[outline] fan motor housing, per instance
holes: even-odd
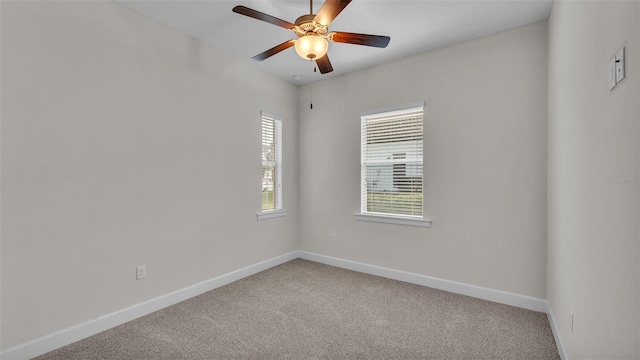
[[[296,27],[294,30],[298,36],[303,36],[308,33],[314,33],[320,35],[325,35],[327,32],[327,26],[322,25],[315,22],[314,20],[316,16],[315,14],[308,14],[300,16],[296,19],[295,23]]]

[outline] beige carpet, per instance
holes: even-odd
[[[560,359],[556,347],[546,314],[535,312],[446,292],[297,259],[278,266],[46,354],[36,359],[326,359]]]

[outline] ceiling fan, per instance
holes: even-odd
[[[287,41],[253,57],[254,60],[261,61],[294,46],[298,55],[307,60],[315,60],[320,72],[324,74],[333,71],[332,66],[327,54],[329,42],[345,43],[384,48],[389,44],[390,37],[384,36],[342,32],[328,31],[328,26],[352,0],[326,0],[317,14],[313,14],[313,0],[310,0],[310,13],[299,17],[292,23],[243,6],[237,6],[233,8],[233,12],[273,24],[295,32],[298,38]]]

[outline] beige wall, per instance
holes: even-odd
[[[112,2],[1,2],[2,90],[2,172],[1,345],[2,350],[228,272],[297,249],[297,138],[295,86],[258,71],[247,61],[241,63],[202,43],[154,22]],[[260,127],[259,112],[263,110],[284,116],[285,205],[290,211],[287,217],[256,222],[256,214],[260,207]],[[135,281],[135,266],[147,265],[147,280]]]
[[[640,68],[639,3],[557,2],[549,22],[541,22],[312,84],[314,109],[309,111],[309,85],[298,89],[212,48],[110,2],[1,2],[1,109],[2,221],[1,225],[0,350],[8,348],[298,248],[312,252],[549,300],[568,358],[640,358],[639,190],[637,181],[617,183],[610,179],[636,179],[640,174]],[[359,208],[359,116],[360,112],[425,100],[425,209],[434,226],[425,228],[354,221]],[[260,206],[259,110],[284,116],[285,205],[288,217],[257,222],[255,216]],[[609,95],[606,73],[608,59],[623,45],[627,46],[627,79]],[[135,265],[147,264],[148,279],[134,280]],[[575,332],[569,330],[569,312],[575,313]]]
[[[549,22],[549,90],[548,241],[548,301],[567,355],[570,359],[640,359],[639,342],[639,237],[638,225],[639,211],[639,131],[640,111],[639,2],[561,2],[554,3]],[[623,45],[627,51],[627,78],[612,92],[608,91],[608,61]],[[574,313],[574,331],[570,330],[570,313]]]
[[[301,246],[302,250],[545,299],[546,235],[546,153],[547,23],[544,21],[353,73],[313,83],[313,110],[309,109],[309,86],[304,87],[300,103],[300,166]],[[433,222],[432,228],[424,228],[356,221],[353,215],[360,210],[360,112],[425,100],[425,210]],[[330,233],[337,233],[337,241],[332,243]]]

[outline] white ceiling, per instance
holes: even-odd
[[[340,31],[391,36],[390,45],[384,49],[340,43],[330,43],[328,52],[334,71],[328,74],[312,73],[314,64],[299,57],[292,47],[261,62],[255,61],[255,65],[276,76],[295,84],[303,84],[309,81],[338,75],[474,38],[545,19],[549,16],[552,0],[507,0],[497,1],[475,0],[460,1],[456,0],[353,0],[338,16],[329,27],[329,31]],[[309,0],[282,1],[268,0],[255,1],[233,0],[115,0],[120,4],[187,34],[239,58],[248,59],[272,47],[296,36],[292,31],[232,12],[233,6],[242,5],[293,23],[297,17],[309,12]],[[317,0],[313,4],[315,14],[325,1]],[[296,75],[302,76],[300,80],[294,79]]]

